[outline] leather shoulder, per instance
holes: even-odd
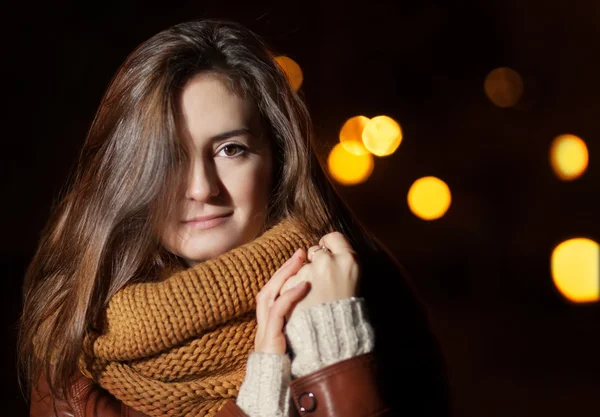
[[[111,395],[90,379],[82,375],[75,378],[70,386],[70,401],[54,397],[50,391],[45,376],[41,375],[31,394],[30,417],[149,417],[125,405]]]

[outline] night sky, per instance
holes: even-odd
[[[356,115],[389,115],[401,124],[405,138],[392,156],[377,159],[372,176],[363,184],[338,188],[361,221],[388,246],[410,273],[431,314],[431,322],[447,360],[455,417],[598,416],[600,407],[596,400],[600,387],[600,303],[581,305],[570,303],[555,289],[550,272],[550,255],[556,244],[578,235],[600,241],[599,209],[600,107],[600,2],[589,0],[565,2],[536,0],[436,1],[298,2],[166,1],[105,1],[26,3],[3,6],[3,126],[1,172],[3,192],[0,263],[8,286],[2,293],[3,323],[10,338],[3,346],[5,407],[15,415],[27,415],[26,406],[18,391],[15,370],[16,323],[21,306],[22,279],[52,205],[67,180],[102,95],[112,75],[133,48],[156,33],[176,23],[203,17],[238,20],[265,38],[275,53],[288,55],[301,65],[305,77],[301,91],[311,112],[322,158],[336,143],[339,130],[346,119]],[[452,205],[444,217],[427,223],[413,215],[406,203],[407,190],[416,179],[430,174],[445,180],[452,192]],[[560,182],[548,163],[548,148],[556,135],[574,133],[586,141],[591,159],[586,173],[576,181]],[[511,67],[523,77],[524,95],[513,108],[497,108],[483,93],[484,77],[496,67]]]

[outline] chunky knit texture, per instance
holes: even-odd
[[[127,286],[112,297],[106,311],[105,327],[102,333],[89,335],[84,342],[84,351],[80,363],[81,370],[124,403],[151,416],[213,416],[226,401],[236,397],[245,375],[247,358],[253,347],[256,328],[255,301],[257,293],[283,263],[299,248],[307,249],[318,242],[318,238],[304,233],[289,220],[285,220],[251,242],[191,268],[177,272],[160,282],[137,283]]]

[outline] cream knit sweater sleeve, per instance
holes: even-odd
[[[291,373],[293,377],[300,377],[332,364],[352,357],[371,352],[374,346],[374,332],[368,320],[365,303],[362,298],[354,297],[318,305],[295,313],[286,327],[286,332],[291,349],[294,355],[291,365]]]
[[[287,323],[285,330],[293,356],[293,361],[287,355],[251,353],[248,359],[246,374],[235,403],[250,417],[285,417],[289,415],[290,401],[289,385],[291,378],[306,375],[324,367],[349,358],[370,352],[374,346],[374,334],[368,319],[363,299],[354,297],[348,299],[333,301],[295,312],[291,320]]]
[[[291,380],[290,371],[290,359],[287,355],[252,352],[248,358],[245,378],[241,386],[235,403],[250,417],[287,417],[289,408],[289,384]]]

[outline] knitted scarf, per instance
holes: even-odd
[[[253,349],[256,326],[255,299],[258,292],[284,262],[299,248],[306,249],[319,240],[303,232],[289,220],[284,220],[251,242],[191,268],[176,272],[161,282],[135,283],[122,289],[111,298],[107,307],[105,325],[102,333],[86,337],[80,364],[83,373],[94,380],[125,404],[151,416],[214,416],[227,400],[236,397],[245,375],[247,357]]]

